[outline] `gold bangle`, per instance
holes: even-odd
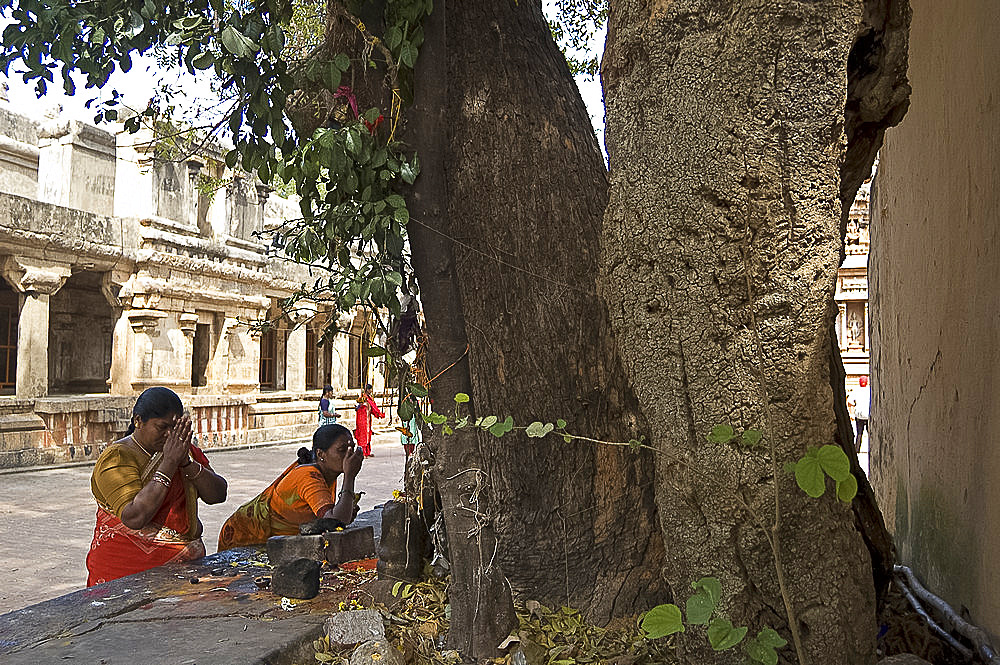
[[[153,474],[152,481],[162,484],[165,488],[169,488],[171,484],[170,478],[160,471],[157,471]]]

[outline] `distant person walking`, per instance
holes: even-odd
[[[372,417],[385,418],[384,414],[380,411],[371,394],[372,384],[366,384],[365,388],[359,397],[356,409],[356,428],[354,434],[355,440],[358,446],[363,452],[365,457],[373,456],[371,449],[371,439],[373,435],[372,424]]]
[[[870,413],[870,392],[868,376],[861,376],[859,379],[859,387],[852,391],[848,399],[848,405],[851,410],[855,420],[856,438],[855,444],[856,452],[860,452],[862,443],[862,436],[868,424]]]
[[[331,400],[334,395],[334,388],[330,385],[324,385],[323,391],[319,405],[319,420],[318,424],[320,427],[331,424],[337,424],[337,420],[340,415],[331,409]]]

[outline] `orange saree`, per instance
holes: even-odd
[[[333,507],[336,483],[329,485],[315,466],[292,463],[275,481],[256,497],[240,507],[227,519],[220,532],[218,548],[220,552],[231,548],[265,543],[269,537],[277,535],[298,535],[299,525],[321,516]]]
[[[201,525],[197,516],[197,491],[178,468],[159,510],[148,525],[137,531],[125,526],[118,517],[140,488],[150,480],[162,457],[158,452],[142,467],[136,452],[120,444],[114,444],[103,453],[95,468],[92,486],[98,503],[96,525],[90,551],[87,556],[88,586],[116,579],[168,563],[193,560],[204,556],[206,551],[201,537]],[[201,450],[191,445],[191,458],[210,468],[207,458]]]

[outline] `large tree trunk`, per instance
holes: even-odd
[[[782,468],[814,446],[837,443],[830,355],[834,289],[840,253],[840,166],[845,150],[843,127],[848,55],[861,15],[861,0],[836,0],[826,3],[623,0],[612,5],[603,73],[607,102],[607,137],[611,161],[611,200],[606,220],[605,292],[622,355],[661,453],[657,458],[657,502],[667,548],[665,575],[682,601],[700,576],[715,575],[723,584],[722,614],[755,633],[763,626],[775,627],[790,643],[798,633],[806,661],[820,665],[874,663],[875,631],[871,560],[848,507],[829,492],[819,499],[808,498]],[[685,663],[736,663],[742,659],[737,650],[714,653],[700,628],[684,633],[679,643]],[[751,451],[705,441],[714,424],[764,430],[763,447]],[[784,597],[768,536],[779,518],[774,540],[784,580]],[[792,645],[780,651],[783,662],[796,662]],[[797,632],[789,624],[785,600],[795,613]]]
[[[426,42],[415,76],[415,99],[407,132],[422,161],[423,173],[416,182],[410,204],[412,219],[409,229],[414,269],[418,278],[429,337],[427,368],[434,380],[430,395],[438,411],[460,392],[473,393],[469,365],[468,345],[452,238],[460,221],[449,215],[447,169],[452,157],[448,150],[449,135],[446,106],[440,102],[449,94],[447,71],[448,37],[445,23],[449,2],[437,0],[434,12],[424,23]],[[501,569],[488,558],[497,546],[493,521],[479,519],[478,512],[482,508],[475,490],[481,475],[474,470],[483,466],[474,433],[465,429],[446,439],[439,430],[428,435],[427,442],[434,454],[431,477],[443,504],[441,515],[449,538],[451,623],[449,645],[464,654],[489,655],[516,625],[509,585]],[[474,414],[475,402],[467,406]]]
[[[518,425],[564,418],[574,433],[621,443],[646,432],[610,335],[606,310],[596,291],[601,223],[607,195],[605,169],[587,114],[565,63],[535,2],[451,0],[435,3],[436,19],[445,21],[447,72],[430,73],[435,56],[425,49],[418,64],[417,94],[428,77],[438,79],[433,97],[442,110],[438,126],[424,129],[447,134],[442,154],[422,170],[439,169],[445,175],[440,190],[449,202],[436,222],[413,215],[414,261],[426,309],[432,374],[457,358],[456,334],[442,332],[449,324],[464,323],[476,415],[512,415]],[[454,574],[463,571],[459,579],[475,580],[476,571],[502,572],[517,597],[580,607],[596,620],[637,612],[664,600],[665,585],[660,575],[663,551],[653,500],[652,459],[615,445],[563,442],[558,436],[532,440],[517,430],[499,439],[490,435],[442,437],[436,441],[434,474],[441,490]],[[494,616],[496,599],[489,590],[464,583],[451,585],[454,630],[476,629],[465,612]],[[449,270],[445,253],[455,256],[454,277],[458,289],[445,308],[427,306],[443,293],[430,285]],[[491,633],[457,641],[468,655],[485,656],[504,636]],[[423,221],[447,236],[448,247],[427,250],[428,234],[417,231]],[[450,411],[451,387],[435,386],[437,410]]]

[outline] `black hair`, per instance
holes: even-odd
[[[323,394],[325,394],[328,392],[332,392],[333,390],[333,386],[328,384],[323,386]]]
[[[162,418],[174,415],[179,416],[183,415],[183,405],[179,396],[173,391],[165,387],[151,387],[142,392],[136,401],[132,411],[132,416],[125,436],[133,434],[135,430],[135,422],[136,416],[144,422],[152,418]]]
[[[312,450],[305,447],[300,448],[297,453],[299,464],[311,464],[316,462],[316,455],[317,451],[326,451],[339,439],[344,436],[351,438],[351,432],[344,426],[337,424],[329,424],[321,426],[317,429],[313,436],[313,443]]]

